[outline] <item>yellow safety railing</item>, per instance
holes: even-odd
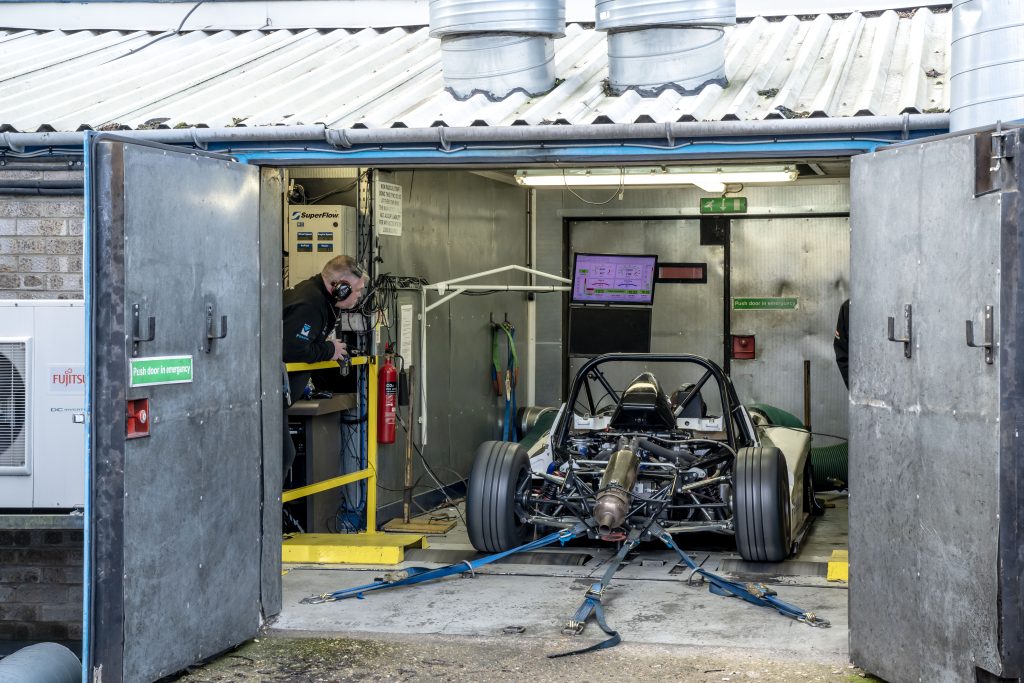
[[[367,480],[366,528],[370,532],[376,531],[377,491],[377,440],[372,430],[376,429],[377,417],[377,382],[372,371],[377,364],[377,358],[373,356],[359,356],[349,359],[352,366],[366,365],[368,374],[367,381],[368,388],[367,403],[367,468],[362,470],[282,492],[282,502],[285,503],[362,480]],[[297,372],[340,367],[337,360],[310,364],[300,363],[289,363],[285,365],[288,372]]]

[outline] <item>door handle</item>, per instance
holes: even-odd
[[[974,330],[974,321],[970,319],[966,321],[966,343],[968,347],[985,349],[984,359],[986,364],[993,364],[994,332],[994,307],[988,304],[985,308],[984,335],[984,341],[981,343],[975,343]]]
[[[895,321],[894,317],[887,317],[887,339],[892,342],[904,343],[904,354],[907,359],[912,358],[912,343],[913,339],[912,318],[912,304],[905,304],[904,308],[905,330],[904,336],[900,338],[895,338]]]
[[[142,336],[141,331],[140,305],[136,303],[132,307],[132,357],[138,356],[138,345],[143,342],[152,342],[155,338],[155,317],[148,316],[146,336]]]
[[[206,317],[207,325],[205,352],[210,353],[212,349],[214,340],[226,338],[227,332],[227,316],[224,315],[220,316],[219,327],[219,332],[216,331],[215,322],[215,317],[213,313],[213,304],[207,304],[207,313]]]

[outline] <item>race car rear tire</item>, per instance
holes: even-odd
[[[517,489],[530,475],[529,460],[526,452],[517,443],[494,441],[484,442],[477,450],[468,484],[466,510],[467,514],[467,529],[471,543],[478,551],[493,553],[502,552],[525,543],[532,526],[521,523],[517,515],[515,498]]]
[[[784,455],[778,448],[771,447],[741,448],[737,454],[735,471],[734,518],[738,551],[745,561],[778,562],[784,560],[789,554],[791,545],[790,530],[790,496],[788,472]]]

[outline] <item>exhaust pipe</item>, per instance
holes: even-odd
[[[441,40],[441,57],[443,77],[446,88],[456,99],[466,100],[480,93],[492,101],[500,101],[515,92],[523,92],[532,97],[549,92],[555,85],[554,39],[565,35],[565,0],[429,0],[430,36]]]
[[[632,498],[632,491],[636,482],[639,463],[635,444],[628,445],[624,436],[619,443],[619,448],[610,458],[600,483],[593,514],[598,526],[599,535],[607,535],[624,523]]]
[[[735,0],[596,0],[596,30],[607,33],[609,81],[608,88],[617,95],[633,89],[643,96],[656,96],[668,88],[687,94],[695,94],[710,84],[728,85],[725,67],[725,27],[736,24]]]

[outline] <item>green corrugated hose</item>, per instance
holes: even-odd
[[[523,438],[520,442],[520,446],[527,451],[551,428],[558,411],[552,410],[542,414],[538,417],[536,422]]]
[[[748,405],[748,408],[758,410],[764,414],[772,425],[805,429],[804,425],[799,418],[786,411],[776,407],[765,404],[756,403]]]
[[[814,486],[816,491],[827,491],[847,488],[848,474],[848,442],[844,442],[827,446],[811,447],[810,456],[814,472]],[[765,404],[750,404],[749,408],[758,410],[766,416],[771,424],[784,427],[805,428],[800,419],[784,410]]]
[[[816,491],[840,490],[847,488],[848,474],[848,442],[843,442],[827,446],[811,448],[810,455],[814,473],[814,485]]]

